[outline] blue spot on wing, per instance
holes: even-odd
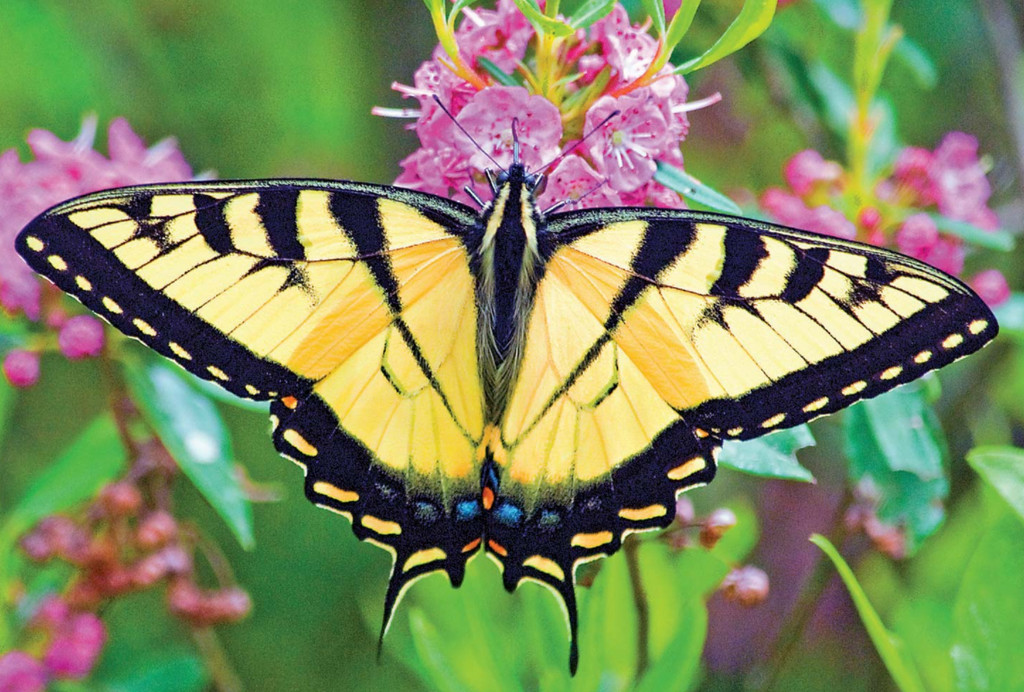
[[[456,504],[456,516],[458,520],[463,521],[472,520],[480,514],[480,507],[477,500],[462,500]]]
[[[524,514],[523,510],[513,504],[505,502],[496,507],[494,511],[495,519],[499,522],[511,526],[516,526],[521,522]]]

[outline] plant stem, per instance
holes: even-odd
[[[821,596],[834,574],[831,562],[821,554],[816,554],[815,565],[799,597],[776,640],[774,651],[760,682],[756,687],[762,692],[769,692],[776,689],[781,679],[782,674],[801,641],[807,626],[817,607]],[[832,530],[828,538],[837,548],[842,545],[846,535],[844,518],[852,497],[847,490],[837,509]]]
[[[219,692],[242,692],[243,688],[242,682],[232,666],[213,628],[206,628],[195,628],[191,631],[193,639],[205,662],[207,669],[211,672],[213,687]]]
[[[640,542],[635,536],[630,536],[624,541],[623,548],[629,572],[637,616],[637,658],[635,680],[637,685],[643,677],[649,665],[649,632],[650,628],[649,615],[649,605],[643,585],[639,566],[638,553]]]

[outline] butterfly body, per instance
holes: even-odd
[[[233,181],[123,188],[71,200],[39,216],[18,236],[17,247],[31,266],[119,328],[195,373],[241,396],[269,402],[277,450],[303,467],[307,498],[350,519],[356,536],[389,550],[394,560],[385,601],[384,630],[405,588],[426,574],[443,571],[457,587],[469,559],[483,552],[496,561],[509,591],[528,579],[551,588],[565,607],[571,631],[570,666],[576,667],[575,567],[618,550],[625,535],[669,525],[678,493],[713,479],[716,451],[726,439],[747,439],[807,421],[892,388],[982,347],[998,330],[990,311],[966,286],[923,264],[888,251],[725,215],[658,209],[602,209],[543,215],[535,205],[538,177],[513,163],[480,212],[439,197],[386,186],[311,180]]]

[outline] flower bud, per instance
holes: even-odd
[[[106,629],[101,620],[94,613],[86,612],[75,615],[63,630],[52,639],[44,657],[44,665],[51,674],[58,678],[71,679],[83,679],[93,668],[106,640]]]
[[[156,510],[145,516],[141,521],[136,531],[135,540],[138,547],[144,550],[154,549],[164,545],[177,534],[177,523],[173,516],[165,510]]]
[[[707,549],[712,549],[717,543],[723,535],[737,523],[737,519],[733,511],[727,508],[720,508],[715,510],[705,519],[700,532],[700,542],[703,547]]]
[[[149,555],[132,565],[130,569],[134,586],[140,588],[147,588],[154,585],[165,577],[168,573],[167,565],[160,553]]]
[[[989,269],[976,274],[970,281],[971,286],[990,307],[994,307],[1003,303],[1009,299],[1011,292],[1005,277],[999,270]]]
[[[106,485],[99,494],[99,503],[109,517],[126,517],[136,515],[141,507],[143,500],[142,494],[136,486],[126,480]]]
[[[23,651],[14,650],[0,655],[0,689],[4,692],[44,692],[47,685],[47,675],[42,663]]]
[[[48,631],[54,631],[62,629],[69,617],[70,610],[66,602],[58,596],[50,595],[43,600],[33,615],[31,621],[32,627]]]
[[[80,315],[69,318],[61,327],[58,336],[58,343],[60,350],[68,359],[75,360],[97,356],[102,352],[105,342],[105,336],[102,323],[96,318],[90,315]]]
[[[172,581],[167,590],[168,609],[174,615],[180,618],[188,620],[196,616],[200,609],[202,600],[202,593],[196,584],[186,578],[177,578]]]
[[[769,591],[769,580],[767,574],[761,569],[751,565],[735,568],[726,576],[721,585],[720,589],[727,600],[738,603],[746,608],[758,605],[767,598]]]
[[[692,502],[687,496],[681,496],[676,500],[675,511],[675,520],[679,525],[684,527],[693,524],[695,517],[695,510]]]
[[[15,387],[22,388],[30,387],[38,381],[40,374],[40,357],[38,352],[22,349],[13,349],[5,355],[2,366],[4,375],[10,384]]]

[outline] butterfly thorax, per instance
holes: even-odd
[[[499,186],[494,199],[481,212],[478,229],[481,238],[478,252],[477,297],[479,302],[478,357],[485,398],[487,420],[496,423],[500,422],[518,372],[524,350],[528,319],[532,309],[536,283],[543,268],[538,249],[537,235],[541,220],[535,201],[535,178],[527,173],[522,165],[516,163],[498,178]]]

